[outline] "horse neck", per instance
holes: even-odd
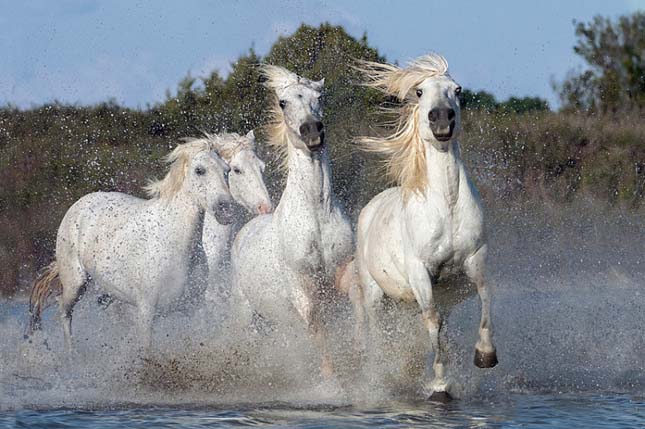
[[[288,157],[288,170],[286,186],[280,203],[296,200],[303,202],[312,210],[326,213],[330,212],[333,198],[331,187],[331,178],[327,148],[325,147],[318,151],[305,153],[290,146]]]
[[[205,211],[198,207],[185,193],[180,192],[172,197],[156,199],[153,204],[160,214],[161,222],[165,223],[162,228],[166,229],[164,239],[175,244],[185,244],[188,248],[198,244],[203,228]]]
[[[447,151],[441,151],[437,149],[431,144],[424,142],[426,157],[426,168],[428,184],[426,188],[426,194],[429,196],[437,196],[445,200],[451,208],[455,205],[459,196],[461,163],[458,142],[455,140],[450,143]]]

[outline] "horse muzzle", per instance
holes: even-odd
[[[429,125],[435,139],[440,142],[447,142],[452,138],[456,123],[456,114],[454,109],[450,108],[434,108],[428,113]]]
[[[223,200],[216,203],[213,209],[213,213],[219,224],[226,225],[232,224],[236,220],[237,208],[235,203],[231,201]]]
[[[257,211],[257,215],[261,215],[273,213],[273,209],[272,204],[268,203],[263,203],[258,205],[256,209]]]
[[[318,150],[323,147],[325,138],[324,126],[322,122],[315,120],[306,122],[301,125],[299,129],[300,135],[302,139],[305,143],[308,149],[314,151]]]

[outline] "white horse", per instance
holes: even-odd
[[[434,353],[434,378],[428,386],[434,400],[449,399],[444,357],[445,352],[440,334],[442,319],[437,309],[435,296],[449,291],[436,290],[436,280],[442,271],[463,271],[477,287],[482,306],[479,339],[476,345],[475,364],[483,369],[497,365],[496,351],[492,341],[489,292],[484,276],[487,247],[484,234],[484,222],[480,198],[476,189],[468,177],[460,156],[458,138],[461,128],[458,96],[461,88],[448,74],[448,65],[443,57],[432,53],[412,61],[406,69],[394,65],[365,62],[360,66],[368,80],[368,85],[400,100],[398,127],[392,135],[382,138],[360,138],[370,150],[388,155],[388,171],[398,185],[379,194],[361,211],[357,229],[357,248],[354,262],[348,266],[341,281],[348,283],[348,274],[358,275],[353,293],[359,324],[368,322],[372,330],[379,305],[384,295],[396,300],[416,302],[420,307]]]
[[[327,287],[333,287],[336,267],[351,254],[353,245],[350,225],[332,191],[328,152],[324,138],[320,98],[324,80],[315,82],[301,77],[281,67],[266,65],[263,69],[267,87],[274,93],[273,120],[268,128],[269,142],[282,157],[287,174],[286,187],[273,214],[256,217],[243,227],[235,239],[232,250],[232,272],[234,293],[263,318],[273,321],[282,321],[285,313],[297,315],[304,320],[322,355],[322,373],[327,376],[331,374],[331,364],[327,357],[321,323],[321,309],[324,304],[322,297]]]
[[[71,320],[74,306],[90,282],[95,283],[116,299],[134,306],[138,309],[138,339],[143,349],[148,349],[151,341],[151,327],[154,315],[161,308],[171,305],[184,296],[197,253],[201,252],[202,229],[205,213],[211,213],[222,225],[234,222],[234,205],[227,182],[229,167],[214,151],[209,139],[198,139],[180,145],[165,158],[171,167],[164,179],[150,184],[146,189],[153,198],[146,200],[115,192],[95,192],[82,197],[67,212],[58,230],[55,260],[33,286],[31,305],[31,331],[39,327],[44,302],[54,288],[59,287],[63,290],[60,301],[66,349],[71,350],[72,344]]]
[[[253,215],[260,215],[270,213],[273,209],[269,194],[264,181],[263,173],[265,169],[265,163],[255,154],[255,132],[251,131],[244,136],[233,133],[226,133],[206,136],[212,143],[218,153],[230,167],[229,180],[229,188],[233,199]],[[229,261],[230,245],[235,231],[242,226],[237,224],[222,224],[213,216],[205,216],[202,240],[205,254],[207,259],[209,272],[209,286],[211,291],[217,282],[220,287],[228,283],[227,266]]]

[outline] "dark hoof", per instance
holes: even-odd
[[[496,351],[490,352],[482,352],[476,349],[475,353],[474,364],[479,368],[493,368],[498,364],[498,360],[496,355]]]
[[[443,391],[435,391],[430,395],[429,400],[433,402],[444,403],[442,404],[448,403],[453,400],[452,396],[447,392]]]

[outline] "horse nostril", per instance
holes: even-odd
[[[449,120],[453,120],[455,117],[455,113],[454,109],[450,108],[448,111],[448,118]]]
[[[233,203],[230,201],[221,201],[217,203],[217,210],[221,212],[231,212],[233,209]]]
[[[305,138],[318,137],[322,132],[324,127],[322,121],[309,121],[299,126],[300,135]]]
[[[264,204],[260,204],[257,208],[259,214],[266,214],[271,213],[272,209],[272,208],[270,204],[266,204],[262,203]]]
[[[429,113],[428,115],[430,123],[431,122],[435,122],[438,118],[439,115],[438,114],[437,109],[432,109]]]

